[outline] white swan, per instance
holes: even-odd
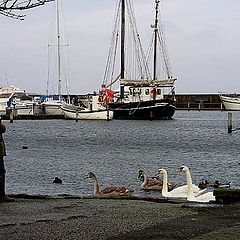
[[[189,168],[185,166],[181,166],[179,169],[179,172],[184,172],[186,174],[187,180],[188,191],[187,192],[187,199],[188,201],[199,202],[206,202],[215,201],[216,199],[212,192],[208,192],[200,195],[199,196],[195,196],[193,191],[193,187],[192,180],[190,173]],[[203,192],[205,190],[204,188]]]
[[[156,175],[159,176],[161,173],[163,176],[163,183],[162,196],[168,198],[182,198],[186,199],[188,194],[188,187],[187,185],[181,186],[178,187],[173,189],[173,190],[169,192],[168,189],[168,184],[167,186],[168,179],[168,175],[166,170],[162,168],[160,169],[159,169]],[[204,190],[200,190],[197,186],[193,185],[193,189],[194,195],[198,195],[202,193],[202,191],[206,191]],[[190,171],[189,174],[190,176]]]
[[[100,191],[100,188],[98,180],[95,174],[91,172],[89,172],[88,175],[85,176],[84,179],[88,178],[92,178],[94,182],[94,195],[109,195],[113,196],[126,195],[130,196],[132,194],[133,190],[130,190],[132,189],[126,187],[112,186],[107,187]]]
[[[141,189],[149,191],[150,190],[162,190],[163,186],[163,181],[159,179],[153,178],[149,178],[148,174],[144,170],[140,169],[142,170],[139,170],[139,174],[138,178],[140,179],[143,178],[143,183],[141,185]],[[168,190],[171,191],[175,186],[176,188],[176,184],[172,183],[168,183]]]

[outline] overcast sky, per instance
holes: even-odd
[[[161,0],[165,29],[173,75],[177,77],[176,93],[216,93],[220,91],[229,92],[240,92],[240,9],[240,0]],[[62,0],[64,23],[68,38],[69,47],[65,47],[69,52],[69,68],[70,94],[84,94],[98,90],[102,82],[112,30],[114,13],[117,0]],[[54,3],[49,3],[43,6],[25,12],[26,16],[24,21],[14,20],[0,15],[1,38],[0,43],[0,86],[10,84],[26,90],[27,92],[44,94],[46,92],[48,65],[48,50],[49,38],[53,24]],[[153,11],[155,0],[134,0],[138,29],[146,50],[150,36],[150,26],[153,22]],[[65,82],[62,88],[65,93]]]

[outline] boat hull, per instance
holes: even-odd
[[[172,103],[164,101],[145,101],[143,102],[121,103],[110,103],[109,106],[110,110],[112,110],[114,114],[113,115],[113,119],[127,119],[146,120],[154,120],[167,119],[171,119],[173,116],[175,112],[176,108]]]
[[[46,115],[57,116],[63,116],[63,109],[62,111],[61,107],[64,103],[63,102],[55,101],[46,101],[41,104],[42,106],[42,113]]]
[[[240,98],[236,97],[220,96],[220,98],[226,110],[240,111]]]
[[[15,109],[17,113],[17,115],[34,115],[34,111],[33,104],[31,105],[24,105],[26,106],[22,105],[17,105],[16,104]]]
[[[61,108],[63,112],[66,119],[83,120],[111,120],[113,117],[113,111],[106,110],[104,109],[92,110],[86,109],[82,109],[76,106],[77,107],[71,106],[62,106]]]

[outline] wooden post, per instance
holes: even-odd
[[[228,114],[228,133],[232,133],[232,126],[233,128],[232,119],[232,114],[230,111]]]
[[[78,122],[78,111],[76,111],[76,122]]]
[[[151,109],[150,114],[150,120],[153,120],[153,111]]]
[[[10,121],[10,123],[14,123],[13,122],[14,117],[13,110],[12,108],[10,111],[10,117],[9,115]]]
[[[221,111],[223,111],[223,104],[221,102]]]
[[[107,106],[107,121],[109,121],[110,120],[109,115],[109,108]]]

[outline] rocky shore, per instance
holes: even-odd
[[[177,239],[181,240],[192,239],[204,240],[208,239],[225,240],[236,240],[240,239],[240,204],[222,205],[209,204],[207,205],[165,202],[160,200],[132,198],[128,199],[90,198],[82,198],[66,196],[50,197],[23,197],[21,196],[16,198],[16,202],[0,203],[0,232],[1,240],[15,240],[36,239],[41,240],[49,239],[68,240],[81,239],[85,240],[96,239],[112,239],[116,240],[125,239],[130,239],[143,240],[150,239],[154,240],[161,239]]]

